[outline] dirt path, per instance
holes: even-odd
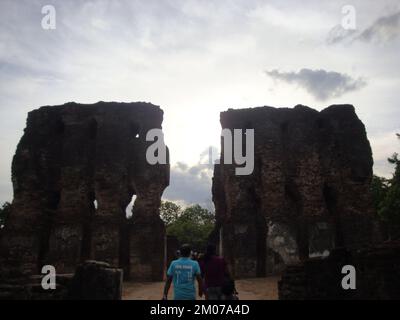
[[[277,284],[280,278],[281,277],[275,276],[274,277],[246,279],[242,280],[237,280],[235,283],[241,300],[274,300],[278,299],[278,295]],[[123,290],[123,300],[160,300],[162,296],[162,292],[164,284],[163,282],[125,282]],[[169,297],[172,298],[172,292],[173,288],[171,286]]]

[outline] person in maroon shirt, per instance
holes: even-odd
[[[199,263],[204,281],[205,296],[206,300],[222,300],[222,288],[225,283],[227,278],[229,279],[230,277],[226,262],[225,262],[224,258],[216,255],[216,246],[210,243],[207,247],[206,253]]]

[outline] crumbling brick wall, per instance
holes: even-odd
[[[284,266],[312,257],[327,256],[334,247],[358,248],[371,242],[375,231],[374,214],[369,190],[373,163],[371,150],[364,126],[356,114],[353,105],[334,105],[320,111],[299,105],[292,109],[267,107],[231,110],[221,113],[221,125],[223,129],[254,129],[255,148],[254,153],[254,171],[249,175],[235,175],[236,164],[223,164],[224,149],[221,154],[221,163],[215,165],[213,181],[213,199],[216,208],[217,228],[213,234],[214,236],[221,234],[223,253],[237,277],[247,277],[262,276],[270,272],[280,272]]]
[[[26,128],[17,148],[12,165],[12,177],[14,192],[12,210],[0,239],[0,273],[3,278],[39,273],[43,264],[53,264],[59,273],[73,273],[78,263],[87,259],[94,259],[107,262],[114,266],[122,266],[127,277],[130,270],[137,278],[160,280],[163,272],[165,227],[159,216],[160,197],[169,183],[169,164],[150,165],[146,160],[146,149],[152,142],[146,141],[146,134],[150,129],[161,128],[164,112],[157,106],[146,103],[110,103],[100,102],[92,105],[69,103],[59,106],[46,106],[29,113]],[[126,220],[125,210],[133,195],[137,196],[135,203],[135,213],[131,221]]]

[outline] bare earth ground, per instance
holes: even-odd
[[[278,291],[277,284],[280,278],[279,276],[270,276],[272,277],[261,278],[257,278],[238,280],[235,281],[236,287],[239,294],[239,299],[244,300],[278,300]],[[163,282],[125,282],[123,289],[123,300],[161,300],[164,284]],[[173,296],[173,289],[171,285],[169,296],[170,300]]]

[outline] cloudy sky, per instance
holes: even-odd
[[[392,170],[385,159],[400,147],[394,133],[399,131],[400,37],[400,5],[398,0],[368,1],[306,1],[216,0],[102,1],[0,0],[0,202],[12,200],[10,176],[11,159],[24,128],[27,112],[40,106],[62,104],[69,101],[92,103],[99,101],[147,101],[161,106],[165,113],[163,126],[172,161],[171,185],[165,192],[164,198],[189,203],[209,203],[211,199],[211,167],[203,164],[209,146],[218,147],[220,134],[219,113],[225,109],[267,105],[279,107],[292,107],[297,104],[304,104],[319,110],[336,103],[352,103],[365,126],[373,149],[376,174],[389,176]],[[53,5],[56,11],[56,30],[42,29],[42,8],[46,5]],[[349,11],[342,12],[344,5],[351,5],[355,10],[354,28],[348,26]]]

